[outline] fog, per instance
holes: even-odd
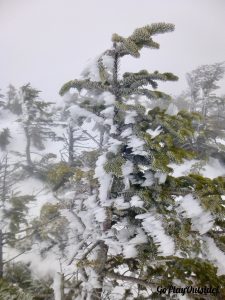
[[[42,98],[53,101],[59,97],[58,92],[62,84],[78,76],[89,60],[102,52],[111,46],[111,36],[114,32],[126,36],[132,33],[135,28],[154,22],[170,22],[175,24],[176,28],[175,32],[157,36],[156,40],[161,44],[160,50],[143,50],[140,59],[131,58],[122,60],[121,71],[133,71],[143,69],[173,72],[180,77],[179,82],[167,83],[159,86],[166,92],[178,94],[186,87],[185,74],[202,64],[210,64],[216,62],[225,61],[225,0],[219,0],[113,0],[22,0],[0,0],[0,39],[1,43],[0,52],[0,87],[4,92],[8,84],[12,83],[17,87],[29,82],[35,87],[43,91]],[[225,93],[225,83],[221,80],[222,92]]]

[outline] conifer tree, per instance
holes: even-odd
[[[2,151],[6,150],[6,146],[10,143],[10,138],[11,138],[9,129],[7,128],[2,128],[4,129],[0,131],[0,146],[1,150],[4,150]]]
[[[49,102],[45,102],[39,99],[39,93],[41,92],[31,87],[29,83],[21,88],[23,102],[22,100],[22,109],[23,113],[22,122],[25,134],[26,140],[26,159],[28,167],[29,167],[31,171],[34,165],[31,156],[31,147],[32,145],[38,149],[41,150],[45,149],[44,142],[47,138],[54,137],[54,133],[50,128],[53,122],[51,113],[49,110],[50,105],[53,103]]]
[[[223,124],[224,114],[224,99],[213,93],[219,88],[218,82],[224,77],[225,71],[225,66],[224,61],[220,63],[215,63],[211,65],[202,65],[186,75],[188,86],[186,101],[190,100],[190,110],[202,113],[198,122],[196,122],[197,133],[194,148],[197,148],[200,155],[206,158],[210,156],[217,157],[221,160],[225,159],[224,149],[223,145],[219,143],[218,139],[224,138],[224,128]]]
[[[4,203],[8,200],[9,200],[11,192],[11,188],[13,184],[12,178],[12,174],[13,170],[9,165],[8,160],[8,155],[6,155],[2,157],[0,161],[0,188],[1,206],[4,206]]]
[[[3,101],[4,97],[4,95],[0,93],[0,107],[4,107],[5,106],[5,102]],[[0,91],[1,91],[1,90],[0,89]]]
[[[0,280],[0,300],[7,300],[5,299],[14,300],[32,300],[34,299],[32,295],[23,291],[22,289],[14,284],[11,284],[5,280],[1,279]]]
[[[224,76],[225,71],[225,67],[224,62],[220,63],[216,63],[211,65],[204,65],[200,66],[191,72],[186,75],[188,85],[189,89],[189,94],[191,98],[192,110],[196,110],[200,109],[201,112],[204,117],[208,116],[210,113],[209,109],[214,101],[215,95],[211,94],[219,88],[218,83]]]
[[[224,202],[223,197],[225,185],[224,178],[208,179],[196,174],[174,178],[170,165],[173,161],[178,164],[189,158],[193,158],[195,154],[186,148],[193,140],[194,134],[193,119],[199,116],[183,111],[178,111],[172,104],[164,111],[158,107],[149,110],[149,102],[170,98],[167,94],[157,90],[158,81],[177,81],[177,77],[171,73],[150,72],[145,70],[133,73],[127,72],[119,76],[119,66],[123,57],[127,55],[138,58],[143,47],[158,49],[160,45],[152,39],[153,35],[174,31],[174,24],[156,23],[135,30],[127,39],[115,33],[112,37],[113,46],[97,58],[96,65],[98,72],[93,75],[91,69],[84,70],[83,79],[69,81],[62,88],[59,94],[63,95],[72,88],[89,95],[89,101],[85,97],[73,111],[74,118],[91,118],[104,133],[102,146],[97,153],[97,157],[92,162],[95,166],[95,172],[90,173],[90,169],[81,169],[79,175],[83,184],[92,185],[88,195],[76,201],[72,211],[80,218],[80,229],[77,228],[77,242],[81,234],[83,238],[69,263],[78,260],[75,267],[79,273],[77,299],[150,299],[170,299],[171,295],[160,295],[156,287],[167,287],[171,285],[182,287],[186,285],[219,287],[219,293],[211,298],[220,299],[225,297],[224,276],[220,276],[225,270],[223,261],[224,255]],[[74,180],[75,186],[79,177],[75,175]],[[207,299],[208,296],[201,295],[202,299]],[[189,295],[194,299],[196,295]]]
[[[18,257],[31,250],[33,241],[40,243],[40,239],[36,238],[37,235],[44,239],[45,245],[55,239],[59,245],[62,239],[66,237],[66,222],[62,223],[59,215],[54,225],[50,226],[51,221],[50,214],[52,210],[48,209],[48,214],[42,209],[44,215],[44,212],[47,220],[43,225],[44,217],[39,221],[35,220],[31,223],[27,216],[29,209],[29,204],[35,200],[35,195],[24,195],[16,191],[14,184],[18,178],[18,164],[10,164],[10,160],[7,153],[0,161],[0,249],[0,300],[10,299],[33,300],[38,299],[42,300],[53,299],[52,278],[33,279],[29,266],[17,261]],[[8,256],[8,248],[13,248],[18,254]],[[59,235],[63,230],[63,237]],[[63,249],[63,243],[61,243],[61,249]]]
[[[85,136],[84,130],[81,129],[79,125],[70,120],[68,123],[67,127],[66,132],[61,139],[63,141],[64,145],[63,149],[61,151],[61,159],[63,162],[67,162],[69,166],[74,166],[76,159],[78,155],[78,149],[83,148],[87,148],[89,147],[84,145],[86,141],[88,145],[88,140],[89,140],[87,136]]]
[[[17,90],[11,83],[8,87],[8,89],[6,95],[6,107],[13,113],[17,115],[21,115],[22,113],[22,103],[21,103],[19,95]]]
[[[3,268],[5,261],[4,253],[3,249],[8,246],[15,247],[17,243],[18,239],[17,235],[20,231],[22,225],[27,227],[28,223],[26,217],[28,210],[28,203],[35,198],[31,195],[20,195],[20,193],[14,191],[13,186],[15,183],[16,174],[13,172],[17,169],[17,165],[13,165],[9,163],[8,155],[5,155],[0,162],[0,217],[1,215],[0,224],[0,278],[4,277],[3,276]]]
[[[23,294],[28,296],[33,300],[53,300],[54,294],[52,287],[51,289],[52,284],[52,280],[48,276],[42,279],[38,279],[34,278],[29,268],[29,264],[27,264],[20,262],[14,263],[16,262],[9,262],[5,267],[4,275],[4,279],[12,285],[12,284],[18,288],[16,289],[21,291],[21,298]],[[27,298],[23,298],[20,300],[24,300]],[[7,297],[3,300],[8,299]],[[0,290],[1,292],[1,287]]]

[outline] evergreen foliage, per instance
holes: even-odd
[[[112,38],[113,44],[112,48],[104,52],[97,60],[98,74],[93,78],[90,70],[85,70],[83,79],[69,81],[62,88],[59,94],[63,95],[72,88],[80,92],[85,90],[90,100],[81,97],[72,117],[85,119],[92,118],[104,134],[103,143],[95,160],[95,173],[93,177],[98,179],[98,187],[91,190],[89,198],[82,201],[82,206],[90,218],[88,222],[83,218],[82,235],[87,237],[87,241],[79,248],[77,269],[80,275],[83,290],[79,294],[91,293],[91,299],[101,299],[105,296],[113,296],[114,291],[120,287],[123,291],[124,299],[150,299],[157,286],[175,284],[178,279],[181,285],[189,284],[219,287],[221,300],[224,295],[224,276],[219,275],[210,254],[210,247],[214,242],[221,250],[221,235],[224,231],[224,201],[222,197],[225,190],[225,178],[209,179],[195,174],[176,178],[172,176],[171,163],[181,163],[186,159],[191,159],[197,154],[192,151],[195,135],[193,121],[198,119],[199,115],[182,111],[178,112],[171,104],[166,111],[157,107],[150,109],[143,96],[151,102],[161,98],[169,99],[168,95],[156,90],[158,81],[173,81],[179,79],[170,73],[149,72],[145,70],[134,73],[125,73],[120,77],[118,67],[123,56],[130,55],[136,58],[140,56],[140,50],[144,47],[159,48],[159,44],[151,39],[155,34],[173,31],[173,24],[158,23],[136,29],[132,35],[126,38],[114,34]],[[77,204],[74,208],[78,216],[82,216],[82,208]],[[97,287],[90,282],[93,274],[98,283]],[[92,203],[94,216],[90,215],[88,203]],[[106,66],[105,60],[111,60],[111,69]],[[86,254],[81,255],[88,245],[92,245],[86,250]],[[90,230],[90,221],[95,231]],[[94,234],[94,238],[89,237],[90,232]],[[83,180],[87,182],[87,177],[83,176]]]
[[[11,138],[9,129],[8,128],[4,128],[1,132],[0,130],[0,147],[3,151],[6,150],[6,146],[10,143],[10,138]]]
[[[54,296],[53,291],[51,287],[53,281],[49,278],[38,279],[34,279],[28,265],[21,262],[16,262],[18,263],[8,263],[5,267],[5,280],[15,285],[27,293],[29,293],[32,300],[52,300]]]
[[[196,130],[195,145],[193,145],[193,149],[197,149],[200,156],[205,159],[211,156],[218,158],[223,162],[225,157],[223,145],[218,140],[225,138],[225,129],[223,121],[225,117],[224,112],[224,96],[217,96],[215,93],[219,87],[218,82],[224,77],[225,71],[225,66],[224,62],[208,65],[204,65],[200,66],[186,75],[188,86],[186,93],[183,98],[188,104],[188,110],[202,113],[202,117],[196,123]]]
[[[176,100],[158,89],[160,82],[175,82],[179,78],[172,73],[149,70],[120,73],[120,63],[126,55],[139,59],[142,48],[159,49],[159,44],[153,39],[155,35],[174,31],[174,24],[156,23],[136,29],[128,38],[113,33],[111,47],[96,58],[93,63],[84,70],[80,79],[71,80],[61,88],[60,93],[66,102],[62,111],[56,106],[52,110],[50,102],[42,101],[39,91],[27,84],[18,91],[10,84],[4,102],[0,98],[1,113],[11,120],[20,119],[17,127],[2,128],[0,132],[0,149],[3,153],[0,164],[0,299],[65,300],[113,300],[180,299],[178,294],[162,295],[157,291],[157,287],[214,287],[219,293],[212,295],[188,294],[189,299],[225,299],[225,293],[225,219],[225,177],[211,178],[201,176],[207,157],[212,156],[225,163],[223,139],[224,135],[224,97],[214,94],[225,71],[224,63],[201,66],[187,75],[189,90]],[[13,149],[14,138],[17,132],[22,141],[25,136],[26,165],[20,149]],[[182,175],[176,176],[175,167],[183,168]],[[54,142],[54,151],[46,142],[49,138]],[[49,148],[55,153],[45,153],[45,145]],[[188,164],[193,164],[188,172]],[[11,141],[10,150],[6,147]]]
[[[26,138],[26,155],[27,163],[28,167],[32,168],[33,164],[31,157],[31,146],[33,143],[33,146],[40,150],[45,149],[44,143],[48,138],[52,138],[56,135],[54,133],[50,128],[50,126],[53,125],[52,115],[49,109],[52,103],[43,101],[39,99],[39,93],[41,92],[31,87],[29,83],[21,88],[22,98],[22,111],[23,113],[22,122]]]
[[[0,107],[4,107],[5,105],[5,103],[3,99],[4,99],[4,95],[0,93]]]
[[[53,166],[52,167],[48,172],[47,176],[47,180],[53,185],[53,190],[57,190],[65,184],[74,173],[74,168],[69,166],[67,163],[61,162],[60,163]]]
[[[10,195],[11,188],[12,184],[10,181],[12,178],[10,175],[10,174],[12,170],[9,170],[8,157],[6,154],[5,156],[1,158],[0,165],[0,194],[2,205],[0,206],[4,206],[4,203],[9,199]]]
[[[33,220],[33,225],[36,229],[41,228],[41,230],[39,230],[35,233],[35,237],[34,239],[40,242],[44,242],[44,246],[45,245],[41,251],[42,255],[47,251],[51,249],[56,244],[60,251],[63,252],[67,243],[68,239],[68,234],[67,230],[68,226],[68,220],[63,216],[59,210],[59,206],[47,203],[42,207],[39,218]]]
[[[20,100],[20,96],[18,92],[14,86],[10,84],[8,87],[8,90],[6,94],[6,102],[7,100],[6,108],[7,108],[13,113],[17,115],[21,115],[22,113],[22,104]]]
[[[30,195],[26,195],[12,194],[9,200],[8,201],[7,206],[3,211],[3,217],[8,220],[8,230],[7,239],[6,239],[8,244],[13,245],[15,244],[16,240],[16,235],[19,231],[21,227],[21,225],[28,225],[27,217],[28,207],[29,206],[27,206],[30,202],[35,200],[35,197]]]
[[[19,287],[9,283],[6,281],[2,279],[0,279],[0,300],[33,300],[34,298],[30,294],[25,292],[20,288]]]

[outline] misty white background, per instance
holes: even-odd
[[[157,36],[156,41],[160,42],[161,46],[160,50],[143,50],[140,59],[130,58],[124,59],[121,64],[121,71],[137,71],[141,69],[165,71],[173,72],[180,77],[179,82],[167,83],[159,86],[166,92],[173,94],[178,94],[186,87],[185,74],[202,64],[211,64],[216,62],[225,61],[225,0],[0,0],[0,89],[5,92],[7,85],[11,83],[18,87],[28,82],[43,92],[42,97],[49,101],[53,101],[59,98],[58,92],[61,86],[67,81],[78,77],[88,61],[111,46],[111,35],[115,32],[124,36],[130,35],[135,28],[154,22],[171,22],[175,24],[176,28],[175,32]],[[223,87],[219,93],[225,93],[225,79],[219,84]]]

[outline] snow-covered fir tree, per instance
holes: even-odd
[[[4,95],[0,93],[0,108],[5,106]],[[1,88],[0,90],[1,92]]]
[[[7,128],[3,128],[0,132],[0,147],[3,151],[6,150],[7,145],[10,143],[10,138],[11,138],[9,129]]]
[[[21,88],[22,106],[22,125],[25,133],[26,141],[26,157],[27,165],[31,171],[34,165],[31,156],[31,144],[38,149],[41,150],[45,149],[44,142],[46,139],[54,137],[54,133],[50,127],[53,124],[52,115],[49,109],[52,103],[43,101],[39,97],[40,91],[37,90],[31,87],[29,83]]]
[[[180,164],[196,155],[191,149],[194,141],[194,133],[193,120],[199,116],[179,110],[171,103],[166,110],[160,109],[156,104],[154,109],[150,109],[152,101],[170,98],[167,94],[157,90],[158,81],[177,81],[177,77],[171,73],[150,72],[145,69],[135,73],[128,72],[120,74],[119,67],[123,57],[129,55],[137,59],[143,47],[158,49],[160,45],[152,39],[154,35],[174,31],[174,24],[157,23],[136,29],[130,37],[123,37],[117,34],[112,35],[112,47],[94,60],[95,64],[85,70],[81,80],[75,79],[65,84],[60,91],[61,95],[74,90],[79,93],[79,100],[70,109],[73,119],[93,120],[94,129],[98,129],[102,136],[102,145],[91,157],[90,162],[86,161],[74,170],[74,176],[70,184],[75,186],[76,194],[68,192],[61,198],[61,204],[70,208],[71,226],[73,223],[74,253],[69,261],[69,265],[74,264],[74,270],[77,275],[72,299],[172,299],[167,295],[159,295],[156,290],[158,286],[166,287],[172,285],[183,287],[187,285],[219,287],[219,293],[211,298],[220,299],[225,298],[224,279],[225,270],[224,257],[225,244],[224,239],[224,195],[225,183],[224,178],[219,177],[212,180],[195,173],[179,177],[173,176],[172,164]],[[201,299],[208,299],[206,295],[201,295]],[[194,300],[196,295],[188,295]]]
[[[17,243],[20,243],[21,239],[21,227],[28,226],[27,213],[29,211],[27,204],[35,198],[31,195],[21,195],[21,193],[14,191],[14,188],[16,176],[15,171],[18,166],[8,163],[8,153],[0,160],[0,299],[25,299],[29,300],[33,299],[27,288],[25,289],[21,287],[18,281],[9,280],[5,277],[10,274],[8,269],[11,264],[10,263],[19,255],[12,256],[8,262],[7,257],[7,251],[9,247],[17,248]],[[10,271],[15,269],[11,266]],[[16,285],[12,284],[16,281]],[[24,287],[27,284],[23,283]]]
[[[17,115],[23,114],[22,113],[22,102],[19,96],[17,89],[11,84],[8,87],[8,89],[6,95],[6,107],[13,113]]]
[[[188,85],[188,89],[191,100],[191,111],[200,111],[204,117],[208,116],[210,113],[209,109],[211,108],[215,101],[215,96],[214,92],[219,88],[218,83],[224,76],[225,70],[225,61],[220,63],[216,63],[211,65],[204,65],[200,66],[191,72],[186,74],[187,81]]]
[[[225,106],[224,96],[220,96],[214,93],[220,88],[218,82],[224,77],[225,71],[225,62],[215,63],[211,65],[204,65],[200,66],[186,75],[188,86],[188,88],[182,100],[189,104],[190,111],[201,112],[201,117],[195,125],[197,132],[195,138],[195,143],[194,148],[198,150],[199,155],[203,158],[207,159],[211,156],[218,158],[223,162],[225,161],[224,147],[220,140],[225,138],[224,116],[224,104]]]
[[[63,101],[51,109],[50,104],[41,100],[39,92],[28,84],[18,91],[11,84],[1,105],[0,134],[8,128],[8,137],[3,139],[3,145],[0,149],[0,300],[10,299],[37,300],[107,300],[180,299],[180,294],[160,295],[156,288],[171,286],[218,287],[218,295],[187,295],[187,299],[224,299],[225,249],[224,195],[225,187],[224,177],[215,177],[224,173],[224,168],[217,162],[212,168],[205,159],[206,153],[222,160],[224,138],[218,139],[219,126],[210,124],[213,115],[218,115],[217,121],[223,117],[223,98],[212,95],[223,72],[222,63],[203,68],[197,81],[193,80],[189,97],[198,99],[195,109],[190,108],[188,101],[179,103],[168,95],[158,90],[158,81],[177,81],[177,77],[171,73],[145,70],[121,73],[120,68],[125,56],[139,58],[142,47],[158,49],[160,45],[153,40],[154,35],[175,30],[173,24],[157,23],[137,29],[127,38],[114,34],[112,38],[112,47],[94,59],[92,64],[85,68],[80,79],[70,81],[62,87]],[[205,94],[205,99],[209,96],[205,118],[198,113],[202,111],[202,88],[208,79],[210,91]],[[214,74],[217,67],[220,73]],[[201,175],[206,174],[210,179]]]

